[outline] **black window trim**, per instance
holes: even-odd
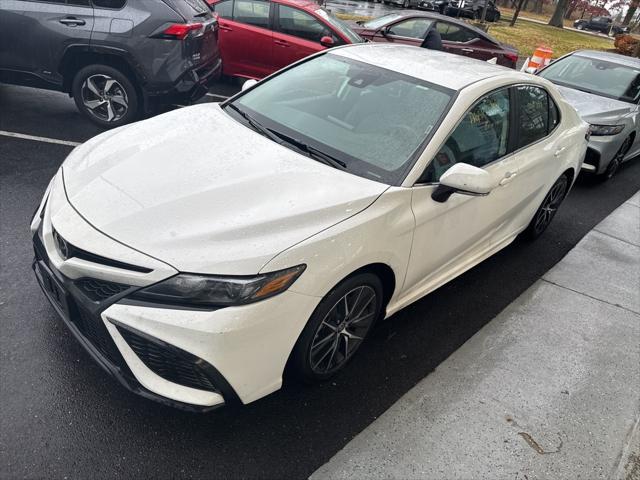
[[[58,1],[56,0],[21,0],[31,3],[42,3],[46,4],[66,6],[70,7],[89,8],[93,9],[93,5],[91,0],[87,0],[88,3],[85,5],[73,4],[67,3],[67,0]]]
[[[531,87],[538,88],[544,91],[547,95],[548,100],[553,102],[554,105],[558,114],[558,120],[553,129],[549,130],[550,106],[548,102],[547,123],[547,131],[546,135],[532,142],[518,148],[511,153],[517,153],[524,149],[537,144],[549,138],[557,129],[561,123],[562,119],[561,111],[557,103],[549,91],[544,86],[535,84],[525,83],[519,83],[511,86],[514,92],[515,92],[518,87]],[[514,94],[512,96],[515,101],[518,113],[520,108],[518,96]],[[516,135],[520,135],[520,126],[517,122],[516,129]]]
[[[95,4],[95,0],[89,0],[91,4],[92,7],[96,9],[112,11],[119,11],[125,8],[130,0],[124,0],[124,2],[122,6],[118,8],[107,7],[101,6],[96,6]]]

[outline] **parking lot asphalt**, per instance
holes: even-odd
[[[30,218],[49,180],[72,147],[33,139],[15,138],[0,134],[0,347],[0,478],[166,478],[181,477],[306,478],[444,360],[552,267],[593,227],[640,188],[640,160],[630,161],[612,181],[602,185],[588,177],[580,178],[547,232],[536,243],[518,242],[379,325],[347,370],[327,383],[309,387],[288,382],[282,390],[247,406],[223,409],[207,414],[192,414],[171,409],[130,394],[94,364],[69,333],[41,293],[30,269],[32,253],[29,231]],[[80,117],[70,99],[60,94],[0,85],[0,130],[79,143],[99,132]],[[193,132],[195,142],[207,141],[207,132]],[[235,89],[238,85],[223,85],[213,93]],[[215,161],[215,145],[211,145],[212,161]]]

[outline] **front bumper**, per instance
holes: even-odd
[[[76,213],[66,199],[60,174],[52,183],[48,199],[38,210],[32,224],[34,254],[33,270],[44,294],[76,338],[100,366],[132,392],[167,405],[193,411],[207,411],[226,404],[249,403],[280,388],[284,369],[290,353],[300,333],[320,299],[290,291],[253,304],[214,310],[188,309],[147,304],[131,300],[127,297],[136,290],[175,274],[150,260],[144,264],[144,256],[134,251],[138,256],[132,263],[151,267],[147,273],[126,272],[124,267],[105,266],[106,255],[95,260],[76,257],[64,259],[53,239],[54,230],[74,248],[109,253],[126,247],[103,236]],[[110,257],[123,261],[125,252]]]
[[[599,174],[603,173],[607,168],[609,164],[618,152],[627,137],[626,130],[621,133],[613,136],[591,136],[588,145],[586,157],[581,170]]]

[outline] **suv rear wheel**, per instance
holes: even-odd
[[[139,109],[138,93],[129,78],[120,71],[110,66],[96,64],[85,67],[78,71],[73,80],[72,87],[72,92],[76,105],[80,112],[93,122],[103,127],[114,128],[132,122],[138,117]]]

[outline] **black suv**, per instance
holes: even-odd
[[[21,0],[4,0],[0,12],[0,82],[57,90],[69,93],[82,113],[94,122],[104,127],[115,127],[135,120],[140,114],[152,111],[160,104],[187,103],[204,95],[210,82],[218,77],[221,71],[221,62],[217,44],[218,24],[208,6],[201,0],[51,0],[47,1]]]
[[[589,19],[579,19],[574,22],[574,27],[580,30],[591,30],[600,32],[612,36],[629,32],[629,28],[614,24],[612,17],[602,16],[596,16]]]

